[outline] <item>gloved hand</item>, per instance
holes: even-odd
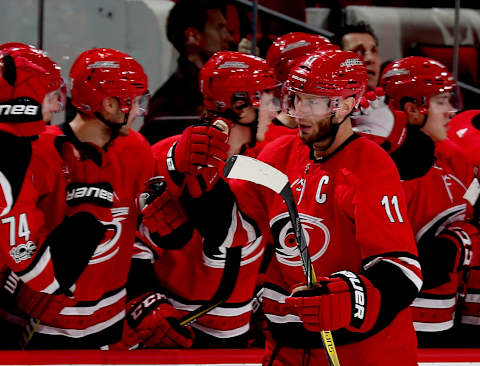
[[[451,262],[450,271],[455,272],[472,266],[472,261],[476,267],[480,262],[477,258],[480,258],[480,231],[478,227],[467,221],[458,221],[451,224],[445,229],[439,233],[438,237],[446,239],[455,247],[455,255],[451,256],[450,260]]]
[[[2,282],[2,287],[0,293],[3,300],[12,299],[15,306],[29,317],[41,319],[40,320],[45,323],[50,324],[58,317],[58,313],[66,306],[71,306],[76,302],[65,296],[48,294],[44,292],[40,292],[33,290],[20,279],[15,273],[8,269],[4,273],[5,278]]]
[[[229,146],[227,142],[228,136],[218,128],[204,124],[188,127],[182,134],[176,143],[173,155],[173,163],[177,171],[181,173],[196,175],[199,167],[212,166],[220,170],[227,157]],[[172,164],[168,160],[166,164]]]
[[[189,193],[193,198],[197,198],[201,196],[203,192],[210,191],[215,184],[218,180],[220,176],[216,168],[212,167],[205,167],[198,170],[197,175],[188,175],[185,180],[187,188]]]
[[[58,317],[58,315],[63,308],[73,306],[76,302],[72,299],[64,295],[58,295],[48,294],[41,292],[34,291],[20,281],[16,295],[17,306],[24,312],[33,318],[39,319],[43,323],[53,325]]]
[[[294,289],[291,296],[286,298],[286,303],[301,319],[306,329],[315,332],[345,328],[350,331],[359,332],[368,332],[376,322],[380,307],[380,293],[371,283],[368,279],[349,271],[340,271],[327,278],[321,278],[316,286],[312,288],[301,286]]]
[[[152,232],[158,232],[160,236],[168,235],[174,231],[188,219],[178,199],[170,195],[166,190],[166,182],[164,176],[157,176],[151,178],[144,183],[143,191],[136,198],[137,205],[143,216],[142,223]]]
[[[140,344],[144,348],[188,348],[192,346],[194,337],[193,329],[190,326],[182,327],[178,324],[178,319],[181,317],[179,313],[167,300],[164,295],[158,293],[150,292],[130,301],[127,305],[127,310],[126,321],[121,342],[127,348],[131,348]]]

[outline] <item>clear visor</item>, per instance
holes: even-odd
[[[273,113],[278,114],[281,110],[281,104],[282,84],[277,84],[274,88],[263,90],[260,95],[259,104],[258,106],[259,110],[264,111],[268,113]]]
[[[151,97],[151,93],[147,90],[145,94],[137,96],[134,99],[131,112],[132,113],[136,116],[140,117],[146,115],[148,111],[149,102]]]
[[[61,112],[65,110],[66,102],[66,86],[64,82],[62,82],[61,86],[57,89],[53,91],[46,94],[43,101],[42,108],[42,114],[51,114]]]
[[[463,108],[463,103],[462,98],[460,92],[458,88],[451,92],[447,92],[436,95],[430,98],[429,102],[430,106],[429,108],[431,112],[440,113],[449,113],[453,115],[455,114]]]
[[[325,96],[314,95],[292,90],[291,88],[287,88],[284,92],[282,98],[282,110],[290,116],[296,118],[322,118],[332,113],[338,108],[342,98],[338,97],[333,98]]]

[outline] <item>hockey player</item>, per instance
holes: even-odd
[[[296,63],[304,57],[318,51],[339,49],[339,47],[333,44],[326,38],[322,36],[300,32],[291,32],[277,38],[272,44],[267,51],[266,59],[268,64],[273,67],[277,80],[283,84],[287,80],[290,69],[294,67]],[[266,118],[260,118],[257,139],[260,141],[270,141],[286,133],[297,133],[297,125],[295,119],[280,110],[277,115],[271,122]]]
[[[111,49],[91,49],[80,54],[70,69],[72,104],[78,109],[78,114],[70,123],[59,126],[50,126],[45,134],[57,137],[57,144],[66,162],[65,171],[67,183],[65,199],[68,212],[75,212],[86,205],[96,205],[95,214],[108,229],[104,240],[97,246],[86,267],[68,294],[54,300],[64,306],[49,306],[40,314],[35,315],[41,321],[28,344],[28,348],[99,348],[116,342],[121,338],[126,302],[126,282],[135,235],[139,213],[134,203],[136,194],[141,190],[144,181],[153,175],[153,160],[150,147],[143,137],[128,128],[136,117],[144,113],[148,102],[147,78],[140,64],[127,54]],[[70,142],[76,150],[65,148]],[[68,240],[65,244],[71,250]]]
[[[464,185],[468,186],[473,178],[472,166],[468,158],[457,145],[447,138],[447,132],[449,128],[450,120],[461,107],[461,95],[452,75],[444,65],[434,59],[413,56],[402,59],[389,65],[388,70],[383,73],[382,78],[388,85],[388,90],[384,90],[389,97],[390,105],[396,110],[404,111],[408,119],[408,125],[418,129],[426,134],[435,143],[435,157],[450,168],[462,181]],[[401,73],[407,69],[408,74]]]
[[[455,342],[452,336],[459,278],[467,263],[472,244],[468,234],[477,231],[473,226],[463,220],[467,217],[467,203],[463,198],[467,186],[451,167],[456,155],[448,153],[448,160],[439,158],[435,143],[439,143],[446,138],[447,124],[454,109],[450,101],[451,93],[455,88],[454,80],[444,66],[433,60],[417,57],[409,57],[397,61],[387,66],[381,78],[381,84],[384,88],[391,107],[402,112],[390,113],[390,117],[385,113],[377,114],[380,109],[389,110],[385,103],[378,100],[374,101],[377,105],[364,120],[355,120],[356,127],[371,134],[393,141],[393,136],[382,134],[381,123],[386,127],[388,121],[395,125],[390,128],[392,132],[405,123],[400,117],[403,112],[407,123],[405,135],[396,151],[389,150],[399,170],[408,203],[408,214],[416,239],[424,282],[422,290],[412,306],[413,317],[420,347],[453,346]],[[469,163],[462,160],[456,159],[465,166]],[[442,150],[449,149],[449,145],[445,145]],[[461,165],[452,166],[457,169]]]
[[[365,66],[355,53],[340,51],[327,51],[321,54],[308,56],[289,74],[287,111],[297,119],[300,139],[293,137],[278,139],[262,151],[259,158],[285,172],[289,177],[302,220],[305,225],[309,250],[318,279],[318,286],[307,290],[297,285],[304,281],[298,251],[291,243],[286,208],[280,197],[251,185],[252,199],[263,202],[276,246],[276,254],[267,274],[268,281],[264,292],[263,306],[269,322],[273,338],[267,345],[266,364],[297,364],[306,361],[310,364],[326,363],[320,340],[319,330],[332,330],[341,365],[415,365],[415,339],[407,307],[416,295],[422,283],[412,234],[406,218],[405,202],[396,170],[387,155],[370,142],[354,134],[351,127],[350,113],[358,103],[366,88],[367,78]],[[402,342],[392,342],[393,337],[402,339]]]
[[[65,89],[59,68],[44,52],[25,44],[12,42],[0,46],[1,71],[0,84],[1,115],[0,124],[1,144],[5,157],[13,155],[15,159],[4,158],[0,169],[2,178],[1,190],[2,194],[1,226],[2,244],[1,256],[2,276],[0,297],[3,317],[17,326],[25,326],[26,322],[18,313],[14,298],[23,299],[21,309],[41,311],[49,294],[68,293],[87,264],[96,247],[104,237],[107,228],[85,207],[75,213],[66,213],[63,196],[55,210],[52,206],[58,199],[57,191],[64,190],[64,179],[62,169],[62,160],[55,147],[53,137],[38,137],[45,128],[45,122],[54,113],[62,110],[65,104]],[[7,337],[12,346],[18,346],[14,328]],[[38,291],[36,298],[30,298],[31,289]],[[7,333],[7,326],[3,324],[2,329]],[[63,246],[68,241],[72,247]]]
[[[256,115],[265,105],[272,106],[270,90],[277,85],[273,72],[264,59],[242,53],[228,51],[215,53],[200,71],[201,89],[204,99],[204,124],[190,127],[181,135],[164,140],[154,145],[153,149],[157,164],[157,172],[166,181],[167,191],[145,208],[142,230],[145,242],[137,244],[130,275],[132,279],[129,296],[136,298],[129,303],[130,311],[126,321],[132,326],[124,337],[124,343],[131,347],[140,342],[144,347],[166,347],[237,348],[246,347],[257,274],[264,251],[264,242],[255,233],[250,219],[240,213],[236,213],[230,199],[223,205],[217,201],[211,201],[218,194],[210,191],[213,186],[222,193],[227,187],[223,179],[220,185],[215,184],[219,178],[217,168],[230,155],[239,153],[255,155]],[[190,328],[182,329],[175,320],[210,300],[217,289],[230,248],[242,246],[240,269],[234,290],[228,300],[197,320]],[[139,276],[148,261],[154,262],[155,283],[147,283],[148,274]],[[147,298],[158,299],[149,306],[144,305]],[[227,131],[221,131],[211,125],[226,127]],[[132,318],[137,317],[141,310],[140,323]],[[149,193],[154,193],[154,180]],[[244,229],[235,233],[236,226]]]

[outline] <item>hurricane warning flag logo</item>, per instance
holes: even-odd
[[[302,266],[302,262],[295,238],[295,233],[290,220],[288,212],[285,212],[271,219],[270,225],[275,247],[276,257],[280,263],[290,266]],[[308,247],[312,261],[314,261],[322,256],[327,249],[330,242],[330,233],[326,225],[322,223],[323,219],[300,213],[300,217],[306,242]],[[311,238],[315,238],[315,248],[310,245]]]

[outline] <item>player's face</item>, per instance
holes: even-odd
[[[53,114],[63,111],[65,109],[66,101],[66,88],[64,83],[60,88],[45,95],[42,105],[42,114],[43,120],[47,123],[51,121]]]
[[[275,90],[262,91],[260,98],[259,115],[259,119],[271,121],[275,118],[280,110],[280,104],[279,93]]]
[[[329,98],[297,92],[293,100],[295,117],[298,123],[299,135],[302,140],[307,143],[318,141],[322,141],[325,137],[329,135],[331,129],[330,118],[331,115],[330,102]]]
[[[120,129],[120,134],[124,135],[128,135],[129,130],[136,119],[145,116],[147,112],[148,105],[150,98],[150,94],[147,90],[147,93],[143,95],[134,97],[133,100],[131,109],[128,115],[127,124]]]
[[[449,93],[441,93],[430,98],[429,103],[428,114],[426,122],[422,130],[431,137],[435,141],[440,141],[447,138],[448,125],[450,120],[456,111],[450,102],[451,94]]]
[[[343,50],[348,51],[352,51],[358,54],[364,61],[367,69],[368,79],[367,88],[370,90],[374,90],[378,83],[381,63],[380,61],[377,44],[373,36],[367,33],[349,33],[342,38]]]
[[[233,39],[227,28],[226,20],[222,13],[219,9],[209,9],[207,12],[208,19],[205,25],[201,47],[203,52],[209,57],[219,51],[228,50]]]
[[[249,124],[254,122],[257,118],[257,114],[255,109],[247,98],[238,99],[232,103],[232,108],[237,118],[237,121],[241,124]]]

